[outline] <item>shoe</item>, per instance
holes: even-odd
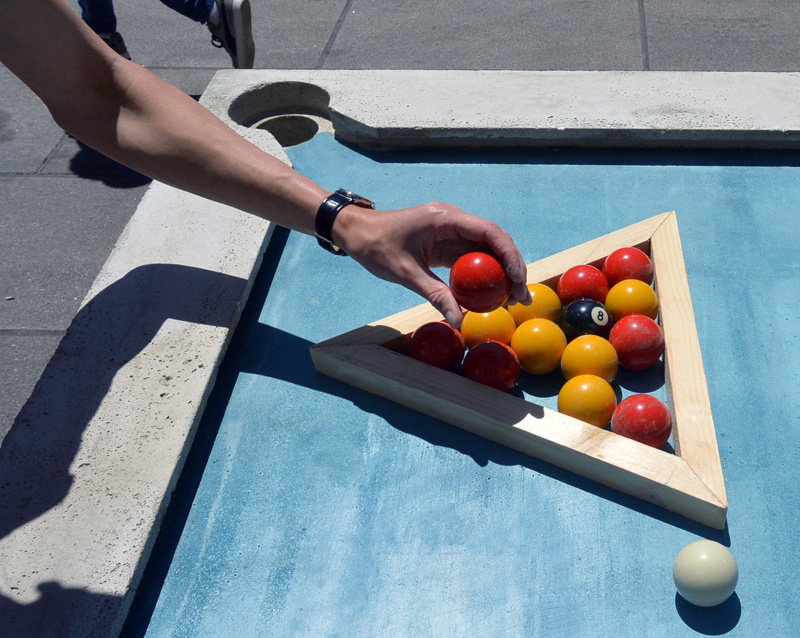
[[[109,35],[100,35],[101,39],[113,50],[127,60],[132,60],[123,38],[120,33],[116,32]]]
[[[218,48],[224,48],[231,58],[233,67],[239,69],[253,69],[255,49],[252,33],[250,0],[215,0],[219,8],[219,23],[214,26],[208,25],[212,36],[212,44]]]

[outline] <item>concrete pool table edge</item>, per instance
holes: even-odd
[[[74,630],[74,635],[117,635],[121,629],[211,387],[272,229],[270,224],[156,183],[152,184],[92,288],[61,345],[0,449],[0,471],[12,478],[4,492],[19,488],[37,501],[30,490],[50,483],[56,470],[48,466],[49,452],[61,443],[42,434],[44,427],[60,425],[54,407],[70,408],[63,375],[78,377],[101,367],[105,376],[81,415],[72,415],[79,429],[67,466],[58,468],[63,489],[52,502],[39,502],[35,509],[24,499],[2,498],[0,518],[12,522],[0,542],[0,592],[17,606],[9,621],[36,631],[52,626]],[[257,145],[288,162],[278,142],[265,130],[251,127],[260,119],[295,112],[329,118],[334,131],[345,140],[369,146],[494,145],[682,146],[796,148],[800,145],[800,73],[362,71],[302,71],[258,70],[218,72],[200,102]],[[93,334],[105,325],[114,337],[140,332],[127,356],[110,366],[84,365],[88,357],[101,362],[107,353],[99,352]],[[81,597],[45,595],[47,583],[88,594]],[[153,296],[152,286],[177,274],[177,284]],[[113,312],[120,293],[133,300]],[[113,322],[123,320],[125,331],[115,336]],[[179,312],[165,299],[177,293]]]
[[[329,118],[338,137],[361,147],[466,146],[694,147],[797,148],[800,144],[800,73],[699,72],[503,71],[262,71],[218,72],[204,95],[205,103],[220,117],[239,130],[257,131],[258,122],[269,116],[279,116],[288,112],[320,115]]]

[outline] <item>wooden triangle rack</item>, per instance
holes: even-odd
[[[423,364],[394,350],[422,323],[442,319],[438,312],[427,303],[312,346],[311,357],[319,372],[646,501],[719,530],[726,525],[727,498],[675,212],[669,212],[651,218],[528,265],[529,283],[542,282],[554,287],[559,275],[571,266],[586,263],[600,266],[607,255],[619,247],[635,246],[650,254],[655,270],[655,285],[660,301],[659,319],[665,336],[665,380],[673,424],[674,454],[644,445],[446,371]]]

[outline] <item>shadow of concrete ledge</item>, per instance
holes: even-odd
[[[211,385],[230,327],[235,324],[248,284],[243,278],[181,265],[152,264],[135,268],[94,296],[78,313],[30,398],[15,421],[0,450],[0,636],[68,636],[113,635],[121,626],[130,596],[127,589],[142,569],[141,560],[152,543],[152,522],[164,508],[191,441],[194,426]],[[213,341],[213,357],[198,355],[208,340]]]

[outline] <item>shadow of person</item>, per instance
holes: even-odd
[[[112,595],[92,593],[79,588],[65,588],[55,582],[44,582],[37,587],[40,597],[37,601],[27,604],[19,604],[0,594],[0,634],[5,638],[25,638],[75,636],[69,628],[81,627],[82,619],[79,615],[89,606],[96,610],[98,615],[115,614],[121,598]]]
[[[231,325],[246,285],[244,279],[196,268],[177,265],[152,264],[135,268],[99,293],[79,311],[27,402],[17,417],[0,448],[0,540],[63,501],[73,482],[70,467],[80,446],[83,433],[106,394],[115,375],[154,338],[165,321],[170,319],[225,328]]]
[[[151,183],[151,179],[111,159],[88,146],[82,142],[70,136],[70,140],[77,144],[78,150],[69,160],[69,168],[72,173],[81,177],[100,181],[107,185],[116,188],[133,188]]]

